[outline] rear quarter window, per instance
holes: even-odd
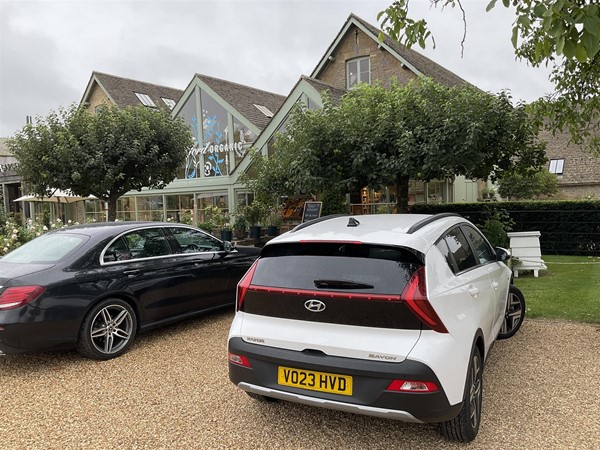
[[[404,248],[363,244],[329,243],[293,243],[267,246],[263,251],[252,281],[252,285],[307,290],[319,290],[400,295],[413,273],[424,264],[417,255]]]

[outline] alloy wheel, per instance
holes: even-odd
[[[471,375],[469,396],[470,408],[470,416],[471,426],[474,430],[477,428],[480,418],[482,399],[482,373],[481,360],[478,354],[474,354],[472,360]]]
[[[100,352],[108,355],[116,353],[125,347],[131,338],[134,325],[134,321],[129,311],[121,305],[113,304],[102,308],[93,318],[90,330],[90,335],[91,341],[96,349]]]
[[[505,335],[509,334],[510,332],[518,327],[520,323],[522,315],[522,303],[518,296],[514,292],[509,292],[505,314],[505,318],[503,322],[501,327],[500,334]]]

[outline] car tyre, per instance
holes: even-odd
[[[274,403],[279,401],[278,399],[266,396],[265,396],[251,392],[245,391],[248,396],[255,400],[260,401],[258,402]]]
[[[463,405],[461,410],[455,418],[441,423],[441,431],[444,436],[450,439],[460,442],[470,442],[476,437],[479,429],[481,414],[483,386],[483,361],[479,349],[475,347],[472,354],[467,374],[467,378],[463,401]]]
[[[106,299],[97,304],[88,312],[83,321],[79,334],[77,349],[81,354],[92,359],[107,360],[120,356],[129,349],[135,337],[137,329],[137,317],[131,306],[125,301],[118,299]]]
[[[520,328],[524,320],[526,308],[525,307],[525,298],[521,291],[515,286],[511,285],[509,289],[506,308],[505,311],[505,317],[498,335],[497,339],[506,339],[512,337]]]

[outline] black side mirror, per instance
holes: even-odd
[[[497,261],[503,262],[507,261],[511,258],[511,254],[510,251],[504,248],[500,247],[496,247],[495,252],[496,250],[496,257]]]
[[[229,252],[233,250],[235,246],[235,244],[229,241],[224,241],[223,243],[224,251]]]

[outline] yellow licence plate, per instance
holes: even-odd
[[[288,386],[315,391],[352,396],[352,377],[343,375],[313,371],[304,370],[280,366],[278,368],[278,384]]]

